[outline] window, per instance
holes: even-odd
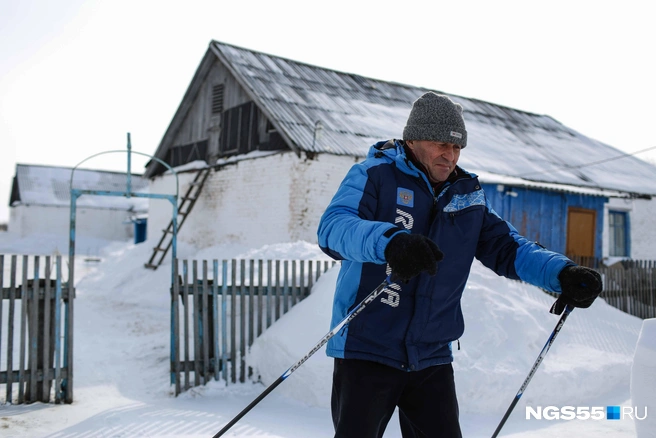
[[[629,233],[628,220],[628,216],[626,212],[614,211],[609,211],[609,256],[629,257],[629,241],[628,237]]]
[[[180,145],[172,147],[169,151],[167,159],[168,164],[172,167],[179,166],[197,160],[205,160],[208,141],[204,140],[198,142],[185,145]]]
[[[221,154],[225,154],[238,153],[243,154],[256,149],[259,142],[259,138],[257,129],[258,123],[258,115],[257,108],[253,102],[247,102],[247,103],[225,110],[222,116],[222,127],[220,141],[219,145]]]

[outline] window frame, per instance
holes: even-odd
[[[631,252],[630,243],[630,226],[629,215],[627,211],[609,209],[608,214],[608,222],[609,236],[608,249],[610,257],[630,257]],[[623,247],[624,251],[618,251],[622,249],[617,242],[618,238],[622,240],[621,244]],[[621,217],[623,223],[617,223],[615,218]]]

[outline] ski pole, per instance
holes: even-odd
[[[502,419],[492,436],[492,438],[496,438],[516,405],[526,389],[537,369],[546,355],[565,322],[568,316],[573,309],[566,307],[560,319],[551,334],[535,362],[534,363],[528,375]]]
[[[391,276],[389,276],[378,286],[348,313],[346,317],[324,336],[307,354],[294,364],[270,385],[256,398],[217,433],[212,438],[219,438],[226,432],[263,399],[305,362],[334,336],[348,323],[352,320],[388,286],[392,283]]]

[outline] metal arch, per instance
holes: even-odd
[[[135,154],[148,157],[158,162],[163,165],[167,168],[175,175],[176,181],[176,191],[175,196],[177,200],[179,193],[179,184],[178,175],[176,171],[167,163],[160,159],[154,156],[147,154],[135,151],[131,151],[130,145],[127,152],[131,154]],[[109,151],[104,151],[90,156],[81,161],[77,165],[72,168],[70,184],[70,188],[72,191],[73,179],[75,170],[82,164],[87,161],[98,156],[110,153],[126,153],[126,150],[111,150]],[[127,176],[128,182],[128,192],[130,192],[129,188],[130,188],[131,177],[130,168],[130,156],[128,156],[128,172]],[[133,193],[128,193],[130,195]],[[131,196],[126,196],[129,198]],[[129,139],[129,133],[128,136]]]
[[[127,150],[113,150],[101,152],[90,156],[81,161],[72,168],[70,183],[70,194],[71,198],[70,213],[69,254],[69,270],[68,283],[70,288],[74,283],[75,257],[76,213],[76,199],[83,195],[113,196],[167,199],[173,205],[173,217],[172,221],[173,227],[171,262],[171,286],[174,282],[174,268],[177,255],[177,225],[179,186],[178,174],[169,164],[158,158],[148,154],[132,151],[130,133],[127,133]],[[118,152],[128,154],[127,185],[125,192],[106,190],[84,190],[72,188],[75,170],[83,163],[97,156]],[[168,168],[175,175],[176,189],[174,195],[143,193],[133,193],[131,186],[131,153],[151,158]],[[73,403],[73,322],[72,318],[73,312],[73,297],[71,297],[65,305],[65,318],[64,337],[70,341],[65,344],[64,359],[64,366],[68,367],[68,376],[62,383],[62,391],[67,403]],[[171,355],[175,354],[172,349]]]

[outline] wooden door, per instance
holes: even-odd
[[[595,236],[596,214],[595,210],[576,208],[568,208],[567,234],[566,253],[568,256],[589,257],[594,257],[595,253]]]

